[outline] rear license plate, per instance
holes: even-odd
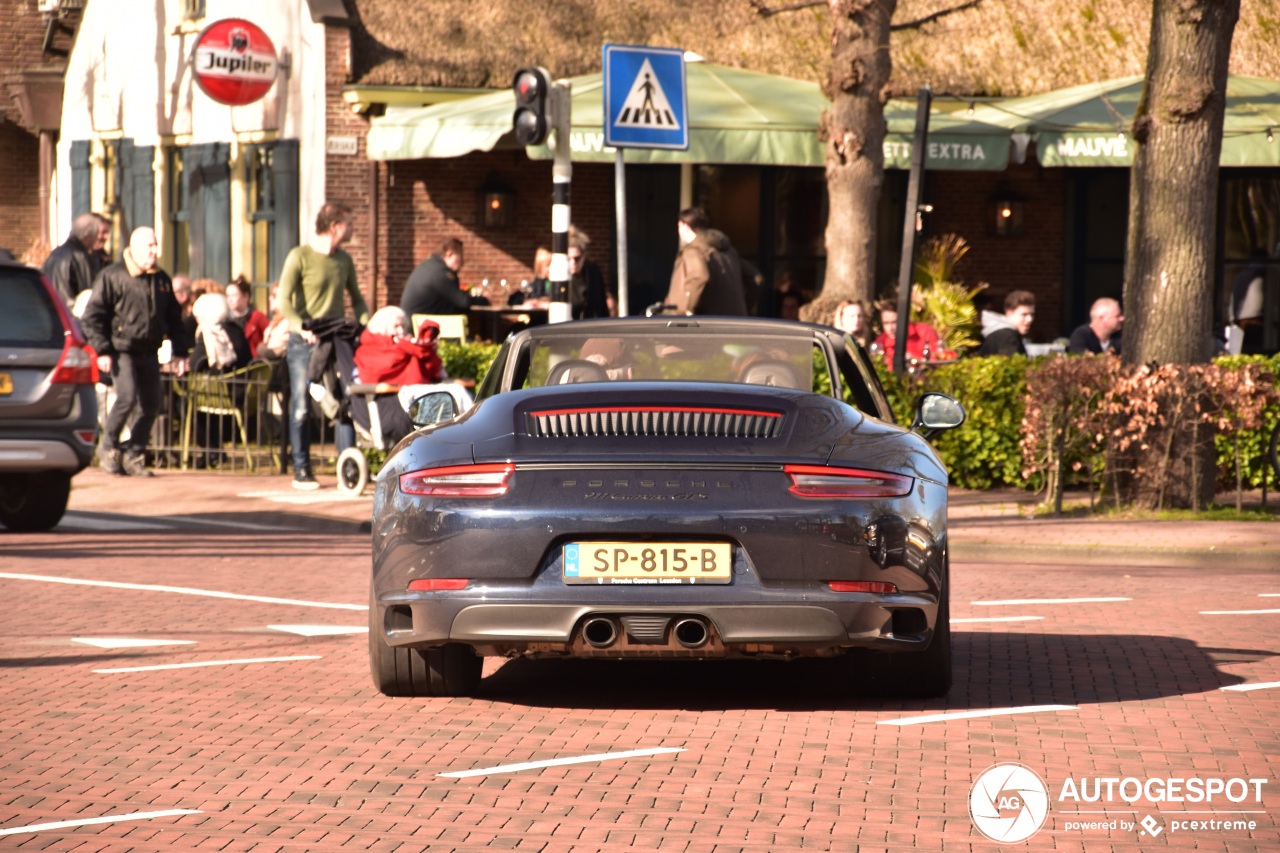
[[[0,372],[0,395],[8,395],[13,393],[14,388],[12,379],[12,375],[8,372]]]
[[[567,584],[692,584],[696,583],[727,584],[731,580],[732,546],[726,543],[670,543],[580,542],[566,544],[563,549],[563,579]]]

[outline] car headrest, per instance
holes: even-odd
[[[788,364],[778,361],[760,361],[749,366],[744,370],[740,381],[745,384],[759,385],[795,389],[799,389],[799,380],[793,368]]]

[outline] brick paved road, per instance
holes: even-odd
[[[803,665],[489,661],[480,699],[390,700],[370,687],[363,633],[306,635],[308,624],[359,629],[365,623],[367,537],[281,532],[160,521],[145,529],[0,536],[0,834],[0,849],[103,851],[197,850],[268,851],[509,849],[559,851],[641,848],[700,851],[999,849],[976,830],[968,809],[974,777],[996,762],[1021,762],[1046,780],[1053,802],[1043,830],[1017,848],[1036,850],[1280,850],[1280,688],[1225,692],[1232,684],[1280,682],[1280,613],[1201,615],[1206,610],[1280,610],[1280,573],[1176,569],[1119,569],[954,565],[957,685],[945,703],[846,698],[829,667]],[[1057,802],[1066,778],[1263,778],[1262,803],[1152,804]],[[437,774],[612,752],[663,748],[680,751],[455,779]],[[894,725],[915,716],[1027,706],[1075,706],[1065,709]],[[1175,831],[1172,820],[1255,820],[1256,829]],[[1139,821],[1150,814],[1158,831],[1067,828],[1072,820]],[[974,604],[983,601],[1081,597],[1127,599],[1092,603]],[[129,820],[13,833],[15,828],[125,815]],[[121,672],[103,670],[247,659],[204,667]],[[120,639],[193,641],[179,645],[110,648]],[[1251,815],[1173,815],[1172,810],[1256,811]],[[67,585],[48,578],[72,578],[127,586]],[[219,591],[269,600],[210,597],[189,590]],[[1069,814],[1111,807],[1107,814]]]

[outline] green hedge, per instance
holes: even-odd
[[[1280,420],[1280,404],[1272,404],[1266,408],[1265,427],[1261,430],[1240,430],[1238,435],[1241,461],[1246,488],[1258,488],[1262,486],[1265,476],[1270,488],[1275,486],[1277,473],[1271,469],[1267,456],[1271,431]],[[1236,368],[1249,364],[1259,364],[1280,381],[1280,354],[1269,356],[1227,356],[1216,359],[1215,363],[1225,367]],[[1216,436],[1215,441],[1219,470],[1234,472],[1235,435],[1220,434]],[[1232,473],[1230,482],[1220,481],[1220,489],[1234,489],[1234,473]]]
[[[912,422],[915,400],[926,391],[940,391],[961,400],[969,414],[966,423],[959,428],[939,435],[933,443],[950,472],[953,486],[969,489],[983,489],[1001,486],[1027,486],[1021,474],[1023,465],[1020,444],[1026,371],[1030,361],[1024,358],[991,357],[966,359],[931,368],[922,379],[901,379],[877,363],[881,380],[899,423],[906,425]]]
[[[1030,483],[1022,476],[1023,460],[1020,446],[1027,371],[1038,360],[1015,357],[970,358],[933,367],[920,379],[900,379],[877,362],[877,370],[899,424],[910,424],[914,413],[914,402],[924,391],[939,391],[957,398],[967,407],[968,419],[962,427],[939,435],[933,442],[951,475],[953,486],[966,489],[984,489],[1003,486],[1038,487],[1040,483]],[[1240,449],[1247,487],[1260,487],[1267,466],[1266,453],[1271,429],[1280,419],[1280,404],[1268,409],[1267,425],[1261,430],[1240,430]],[[481,380],[499,347],[495,344],[464,344],[442,343],[440,352],[451,377]],[[1216,363],[1232,368],[1251,363],[1261,364],[1280,378],[1280,355],[1270,357],[1246,356],[1224,357]],[[1218,435],[1216,441],[1219,471],[1234,470],[1234,436]],[[1268,483],[1275,483],[1274,473],[1268,475]]]

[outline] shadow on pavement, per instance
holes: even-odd
[[[1216,668],[1215,659],[1261,660],[1280,651],[1203,649],[1185,638],[1135,635],[997,634],[955,632],[954,637],[955,673],[953,689],[944,700],[884,700],[884,687],[858,674],[856,669],[837,660],[767,661],[715,661],[511,660],[483,681],[477,697],[535,707],[603,709],[670,709],[689,710],[774,709],[794,712],[859,708],[958,710],[1049,704],[1080,705],[1145,700],[1210,691],[1245,680]]]

